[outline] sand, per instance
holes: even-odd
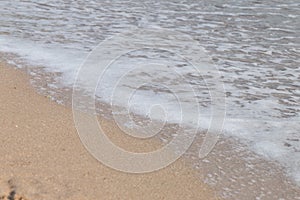
[[[117,171],[105,166],[92,157],[83,146],[79,138],[74,125],[71,109],[53,102],[48,98],[36,93],[29,83],[29,77],[22,72],[12,67],[8,67],[5,63],[0,63],[0,137],[1,141],[0,150],[0,199],[21,199],[25,200],[62,199],[66,200],[119,199],[191,199],[204,200],[217,199],[214,190],[200,181],[195,172],[180,159],[168,167],[155,172],[144,174],[130,174]],[[102,119],[102,123],[113,135],[121,135],[120,131],[111,121]]]

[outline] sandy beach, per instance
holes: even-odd
[[[103,199],[199,199],[209,200],[217,198],[213,189],[202,183],[194,172],[180,160],[177,161],[170,166],[159,171],[141,175],[118,172],[103,165],[92,157],[85,149],[80,141],[73,122],[71,109],[57,104],[46,97],[36,93],[29,83],[29,77],[24,73],[12,67],[8,67],[5,63],[0,63],[0,86],[1,90],[0,101],[0,132],[1,136],[0,155],[0,199],[40,200],[47,199],[76,199],[80,200]],[[101,123],[113,134],[118,135],[120,130],[110,121],[102,119]]]
[[[46,1],[30,0],[22,1],[0,0],[0,8],[0,129],[0,200],[113,199],[169,199],[288,200],[300,200],[300,50],[299,36],[300,0],[252,1],[234,0],[225,2],[221,0],[185,1],[162,1],[158,0],[136,1],[101,1],[87,0],[65,1]],[[173,164],[160,169],[175,160]]]

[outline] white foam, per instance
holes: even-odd
[[[29,65],[47,67],[44,69],[54,72],[62,72],[63,76],[63,84],[70,86],[72,86],[75,74],[76,71],[87,56],[87,52],[68,49],[65,49],[61,47],[50,45],[41,44],[36,42],[31,41],[7,36],[0,35],[0,51],[5,52],[16,54],[20,57],[15,59],[21,59]]]

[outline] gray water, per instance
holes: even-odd
[[[152,27],[159,27],[180,32],[189,35],[200,44],[207,51],[214,63],[223,74],[222,80],[226,91],[226,118],[224,126],[224,135],[238,138],[247,145],[249,149],[269,160],[279,162],[285,169],[288,176],[292,177],[294,181],[300,183],[300,50],[300,2],[296,0],[258,1],[231,0],[227,1],[216,0],[192,1],[162,1],[156,0],[142,1],[94,1],[90,0],[62,1],[55,0],[39,1],[35,0],[21,1],[14,1],[2,0],[0,4],[0,51],[19,55],[9,61],[16,63],[26,62],[43,66],[53,72],[61,72],[62,79],[54,83],[57,87],[73,84],[74,73],[89,52],[102,41],[116,34],[132,28],[147,26]],[[144,109],[150,106],[153,101],[164,102],[164,89],[157,92],[152,87],[144,87],[135,102],[145,101],[144,105],[136,105],[137,112],[143,113]],[[166,58],[157,56],[162,52],[153,53],[138,51],[120,60],[119,66],[129,58],[137,58],[136,63],[142,63],[154,58],[162,62]],[[174,58],[177,67],[183,67],[182,72],[191,85],[203,86],[204,82],[200,77],[183,69],[187,66]],[[210,113],[209,96],[204,87],[199,96],[199,100],[204,113]],[[160,75],[170,83],[177,79],[168,70],[162,69]],[[136,79],[142,77],[142,72],[136,72],[129,81],[132,85],[136,84]],[[159,82],[157,75],[148,76],[148,81]],[[189,94],[183,92],[189,105]],[[130,87],[127,82],[123,87]],[[171,112],[177,109],[170,107]],[[105,97],[104,91],[101,95]]]

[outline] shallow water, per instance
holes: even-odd
[[[223,134],[239,138],[251,150],[267,159],[278,161],[295,181],[300,183],[300,66],[300,4],[297,0],[255,1],[232,0],[226,1],[215,0],[195,1],[165,1],[151,0],[143,2],[137,1],[59,1],[55,0],[39,1],[34,0],[14,1],[2,0],[0,4],[0,50],[18,55],[6,58],[22,67],[32,64],[45,67],[44,71],[53,72],[58,76],[46,85],[39,85],[41,90],[51,87],[54,93],[56,88],[72,85],[76,71],[87,55],[93,48],[105,39],[130,28],[141,27],[160,27],[181,32],[190,36],[204,48],[222,74],[222,79],[226,92],[226,116]],[[138,65],[154,60],[160,64],[169,65],[181,74],[188,85],[198,89],[196,95],[188,91],[181,91],[183,87],[173,88],[172,93],[162,85],[181,85],[183,81],[164,67],[146,73],[142,70],[133,71],[119,87],[121,91],[134,87],[140,80],[155,83],[138,89],[130,105],[136,113],[147,115],[149,107],[155,104],[165,105],[169,122],[178,122],[178,105],[173,93],[183,96],[183,104],[188,111],[195,109],[191,96],[196,97],[200,107],[203,130],[207,128],[212,107],[207,83],[214,80],[207,74],[201,77],[190,69],[190,65],[167,52],[139,50],[120,58],[112,67],[105,85],[99,86],[97,94],[102,101],[109,101],[111,86],[122,75],[119,70],[122,66],[127,71],[133,65]],[[40,76],[38,72],[30,68],[28,70],[37,82]],[[183,44],[179,41],[175,45],[179,46]]]

